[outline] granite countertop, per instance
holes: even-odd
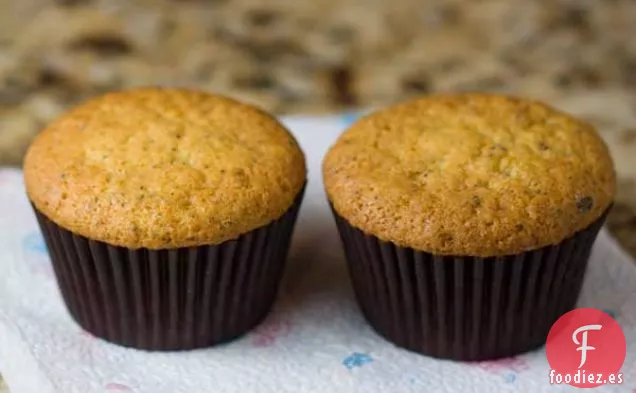
[[[619,177],[618,197],[608,225],[624,247],[636,256],[636,39],[636,3],[632,0],[591,1],[573,0],[534,1],[514,0],[393,0],[389,2],[361,0],[268,1],[196,0],[0,0],[0,165],[19,165],[27,145],[41,127],[78,101],[112,89],[151,84],[190,86],[215,91],[257,104],[278,114],[302,113],[315,114],[377,106],[431,91],[474,90],[509,92],[539,98],[596,124],[613,152]]]

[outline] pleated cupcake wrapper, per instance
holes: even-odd
[[[339,232],[344,246],[353,288],[359,307],[371,326],[382,336],[398,346],[430,356],[465,361],[489,360],[516,355],[542,346],[546,341],[550,328],[559,317],[576,307],[592,246],[606,217],[607,212],[589,227],[557,245],[506,257],[480,258],[453,256],[438,256],[395,245],[364,233],[351,225],[334,211]]]
[[[282,275],[294,225],[303,195],[302,190],[290,209],[278,220],[235,239],[216,245],[163,250],[127,249],[88,239],[61,228],[35,209],[36,214],[48,248],[61,294],[71,315],[83,329],[94,335],[119,345],[149,350],[183,350],[210,346],[228,341],[246,333],[265,317],[273,305]]]

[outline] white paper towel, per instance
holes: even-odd
[[[553,386],[548,383],[549,366],[543,349],[514,358],[501,361],[469,364],[436,360],[401,350],[379,338],[365,322],[354,303],[335,226],[325,200],[320,173],[321,156],[351,118],[346,116],[337,118],[290,118],[285,121],[295,133],[307,155],[310,179],[293,242],[285,283],[275,309],[262,325],[242,339],[216,348],[178,353],[150,353],[117,347],[83,333],[68,315],[58,294],[45,247],[23,189],[21,173],[14,170],[0,170],[0,367],[13,393],[89,393],[122,392],[142,393],[307,392],[495,392],[499,391],[544,392],[577,391],[569,386]],[[603,230],[595,246],[580,305],[604,309],[615,315],[627,337],[628,353],[623,369],[625,384],[599,387],[597,391],[636,392],[636,265]]]

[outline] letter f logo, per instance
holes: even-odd
[[[575,330],[572,336],[572,341],[576,344],[581,346],[577,348],[577,351],[581,351],[581,362],[578,368],[580,369],[586,362],[586,355],[588,350],[595,350],[596,348],[587,345],[588,340],[588,330],[601,330],[602,325],[586,325],[582,326]],[[581,342],[577,339],[577,335],[582,332],[582,338]]]

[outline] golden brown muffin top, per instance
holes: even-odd
[[[494,95],[466,94],[432,96],[399,104],[364,117],[342,135],[326,155],[323,165],[323,175],[328,196],[336,211],[352,225],[367,233],[403,246],[441,255],[487,256],[503,256],[558,243],[596,221],[612,202],[616,182],[613,163],[606,146],[592,126],[538,102],[525,99]]]
[[[302,188],[306,177],[304,156],[296,141],[284,127],[272,117],[254,107],[220,96],[200,92],[177,89],[144,88],[108,94],[89,101],[56,120],[35,139],[25,158],[24,169],[27,193],[38,210],[62,227],[89,238],[125,247],[158,249],[220,243],[267,224],[283,215]]]

